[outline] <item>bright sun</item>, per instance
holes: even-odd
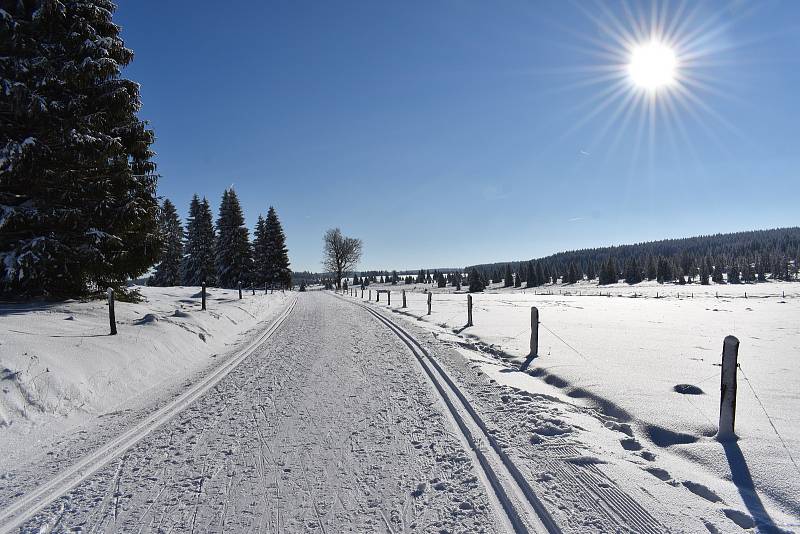
[[[653,41],[637,46],[631,51],[630,62],[628,66],[628,72],[633,82],[637,86],[650,91],[654,91],[672,84],[675,80],[675,73],[677,62],[675,54],[671,48],[657,41]]]

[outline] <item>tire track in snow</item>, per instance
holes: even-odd
[[[356,303],[395,333],[407,346],[417,359],[447,407],[464,441],[469,445],[476,466],[480,466],[482,478],[488,492],[494,496],[495,507],[502,516],[502,521],[516,533],[560,533],[560,529],[519,470],[505,453],[488,431],[484,423],[458,388],[438,363],[419,342],[404,329],[388,318],[363,304]],[[488,448],[482,446],[487,440],[492,447]]]
[[[182,393],[168,404],[162,407],[128,430],[60,472],[55,477],[14,501],[0,512],[0,534],[6,534],[18,530],[25,522],[65,493],[86,479],[186,408],[217,384],[251,354],[279,328],[292,312],[296,303],[296,297],[261,335],[238,354],[223,364],[215,371]]]

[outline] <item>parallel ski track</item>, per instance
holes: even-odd
[[[259,337],[209,375],[193,385],[174,399],[148,416],[137,424],[59,473],[55,477],[16,500],[0,511],[0,534],[10,533],[18,530],[27,521],[50,504],[112,461],[152,432],[170,420],[214,387],[264,342],[272,336],[295,309],[296,297]]]
[[[561,530],[520,471],[490,433],[484,423],[471,404],[434,357],[408,332],[389,318],[365,305],[354,302],[386,326],[401,339],[415,356],[447,407],[458,428],[477,459],[484,478],[492,487],[486,489],[493,492],[501,507],[498,511],[506,515],[500,520],[512,529],[514,533],[560,533]],[[484,442],[489,442],[490,448],[482,446]]]

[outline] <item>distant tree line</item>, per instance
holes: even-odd
[[[661,283],[701,283],[752,283],[770,280],[788,281],[797,279],[800,260],[800,227],[792,227],[664,240],[620,246],[586,249],[559,253],[542,258],[525,261],[475,265],[467,270],[476,273],[489,283],[503,282],[503,286],[532,287],[556,283],[571,284],[583,280],[597,280],[600,285],[616,283],[621,280],[630,284],[651,280]]]
[[[155,286],[200,285],[204,282],[210,286],[234,288],[241,282],[244,287],[251,285],[279,288],[290,287],[292,283],[290,267],[283,229],[274,207],[269,207],[266,218],[259,215],[255,227],[254,238],[251,242],[237,193],[232,188],[224,190],[216,222],[214,222],[209,202],[195,194],[191,201],[185,231],[174,205],[168,198],[163,201],[158,216],[161,246],[158,266],[148,283]]]

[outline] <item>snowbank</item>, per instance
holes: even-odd
[[[45,424],[53,430],[79,423],[88,417],[117,410],[135,398],[157,396],[165,383],[173,383],[206,366],[212,365],[244,332],[280,312],[288,301],[289,294],[276,293],[268,295],[246,293],[240,301],[236,291],[209,288],[206,311],[201,311],[199,289],[195,287],[152,288],[140,287],[144,300],[138,303],[115,302],[118,336],[109,336],[108,309],[105,301],[46,303],[24,305],[0,303],[0,446],[11,438],[31,433],[35,427]]]

